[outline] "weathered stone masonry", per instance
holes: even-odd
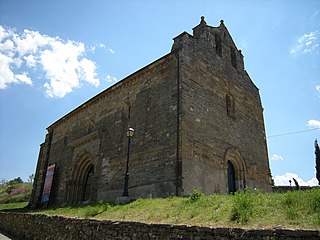
[[[46,169],[49,164],[57,164],[49,204],[54,205],[104,200],[113,200],[122,194],[124,179],[127,144],[125,132],[129,126],[134,128],[136,133],[133,139],[129,170],[130,174],[129,185],[129,194],[133,197],[163,197],[174,194],[180,196],[189,194],[195,187],[207,194],[232,192],[243,187],[258,188],[267,191],[271,190],[271,180],[265,136],[263,113],[258,89],[253,83],[244,68],[243,56],[236,46],[223,22],[217,27],[208,26],[202,17],[200,24],[193,29],[193,36],[185,32],[176,37],[170,53],[134,73],[86,102],[48,127],[48,134],[40,150],[34,187],[31,202],[32,207],[39,207]]]
[[[55,240],[82,239],[107,239],[136,240],[140,239],[145,240],[159,239],[163,240],[178,239],[193,240],[200,239],[204,240],[208,239],[221,240],[237,239],[256,240],[317,240],[320,236],[320,231],[316,230],[300,230],[278,229],[251,229],[229,228],[216,228],[193,226],[162,224],[151,224],[132,222],[101,221],[89,219],[85,219],[67,218],[56,216],[37,215],[13,213],[4,213],[0,212],[0,229],[18,239],[30,239],[34,240],[39,239]]]

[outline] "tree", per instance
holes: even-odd
[[[3,185],[4,186],[8,184],[8,181],[4,178],[2,178],[0,182],[0,185]]]
[[[294,178],[293,179],[293,180],[295,184],[296,190],[299,190],[300,188],[300,187],[297,180]]]
[[[9,181],[9,185],[13,185],[23,183],[23,179],[22,181],[21,177],[16,178],[14,179]]]
[[[29,174],[28,181],[29,182],[33,183],[34,178],[34,174],[32,173],[30,176]]]
[[[319,186],[320,184],[320,151],[319,146],[316,138],[315,143],[315,150],[316,164],[315,169],[316,167],[316,177],[318,181]]]

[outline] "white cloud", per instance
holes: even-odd
[[[4,89],[9,85],[13,83],[24,83],[30,85],[32,85],[32,80],[26,75],[28,74],[24,72],[20,74],[14,74],[12,70],[10,69],[10,65],[15,66],[20,64],[18,60],[6,56],[0,52],[0,89]]]
[[[311,120],[308,121],[307,126],[320,128],[320,121],[311,119]]]
[[[275,176],[274,181],[276,186],[290,186],[289,180],[291,180],[291,186],[295,186],[293,179],[294,178],[295,178],[300,186],[317,186],[318,184],[318,182],[316,178],[315,177],[307,181],[305,181],[296,174],[292,173],[286,173],[283,175],[279,176]]]
[[[281,155],[277,154],[273,154],[271,158],[271,160],[278,161],[282,161],[283,159],[283,157]]]
[[[27,55],[29,56],[24,56],[23,58],[26,62],[27,66],[31,68],[31,67],[35,67],[36,65],[36,61],[37,61],[34,55]]]
[[[0,42],[2,43],[4,39],[8,37],[8,36],[13,34],[12,29],[8,29],[8,28],[6,29],[2,26],[0,24]]]
[[[316,90],[320,92],[320,85],[317,85],[316,88]]]
[[[13,41],[12,41],[8,39],[4,42],[2,43],[0,43],[0,47],[2,50],[3,51],[9,51],[13,49],[14,48],[14,44]]]
[[[108,47],[109,52],[113,54],[117,53],[113,50],[114,49],[109,48]]]
[[[84,80],[90,83],[94,82],[95,87],[99,84],[98,79],[94,79],[95,75],[92,76],[92,71],[95,72],[95,65],[93,64],[94,68],[88,64],[83,64],[84,58],[80,62],[78,59],[84,51],[84,45],[81,43],[77,43],[69,41],[67,43],[57,42],[52,43],[52,49],[43,51],[40,57],[40,61],[46,73],[46,77],[50,80],[50,83],[46,82],[44,85],[46,92],[47,96],[52,97],[63,97],[67,94],[71,92],[73,88],[80,87],[80,80]],[[90,62],[89,59],[85,61]]]
[[[300,53],[304,54],[309,53],[317,53],[319,52],[320,36],[320,31],[317,30],[313,32],[308,33],[310,34],[305,34],[300,37],[297,41],[297,42],[293,48],[291,48],[290,53],[293,55],[300,54]]]
[[[63,97],[67,94],[73,91],[74,88],[80,87],[82,82],[87,82],[95,86],[99,86],[99,80],[97,77],[95,62],[83,57],[85,53],[85,46],[83,43],[69,40],[65,41],[57,37],[52,37],[43,35],[38,32],[28,30],[24,30],[23,33],[18,33],[14,30],[0,25],[0,89],[4,89],[14,83],[22,83],[32,85],[32,81],[26,69],[30,68],[43,70],[48,81],[43,84],[47,97]],[[21,68],[25,68],[23,72]]]
[[[99,43],[98,46],[101,48],[107,49],[110,53],[115,54],[115,52],[112,48],[108,47],[104,44],[103,43]]]
[[[117,78],[107,74],[105,78],[107,82],[108,83],[117,82],[118,81]]]
[[[100,86],[99,85],[99,80],[96,78],[97,74],[95,71],[96,67],[95,63],[91,61],[86,58],[84,58],[80,61],[79,65],[79,69],[80,77],[96,87]]]
[[[16,75],[16,79],[18,79],[21,83],[25,83],[29,85],[32,85],[32,81],[27,75],[27,73],[24,73]]]

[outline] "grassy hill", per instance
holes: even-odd
[[[303,191],[296,191],[284,193],[276,193],[268,194],[257,192],[239,192],[234,195],[214,195],[206,196],[196,191],[187,198],[171,197],[163,199],[139,199],[127,205],[116,205],[102,202],[97,204],[73,206],[68,207],[33,211],[29,211],[30,213],[39,214],[60,215],[70,217],[105,219],[120,221],[134,221],[150,223],[182,224],[193,225],[219,227],[269,228],[320,229],[320,188]],[[13,208],[19,207],[19,205],[14,205],[0,204],[0,209]]]
[[[20,184],[6,185],[0,185],[0,204],[16,203],[20,202],[24,202],[29,201],[32,189],[32,183],[18,183]]]

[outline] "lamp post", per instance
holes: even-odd
[[[134,133],[134,129],[129,127],[126,132],[128,140],[128,143],[127,158],[126,166],[125,181],[123,195],[123,197],[129,197],[128,186],[129,174],[128,170],[129,166],[130,154],[130,150],[131,138],[133,137]]]

